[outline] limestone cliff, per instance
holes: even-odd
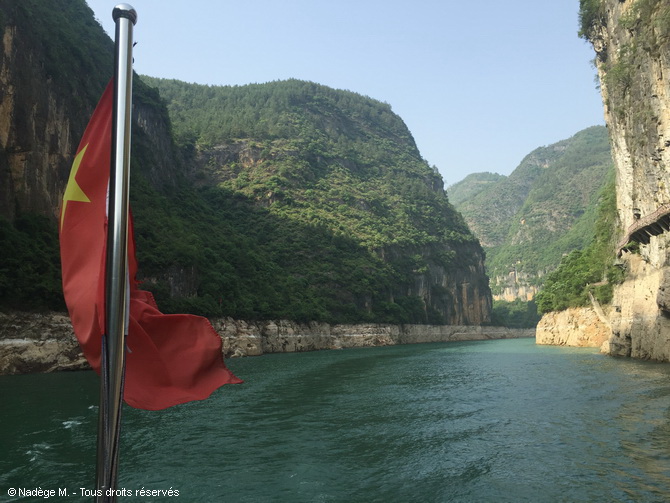
[[[664,223],[666,205],[670,202],[670,82],[670,0],[581,0],[581,34],[591,41],[594,48],[604,107],[616,169],[617,210],[622,227],[618,246],[622,261],[627,269],[627,276],[623,284],[615,288],[609,320],[611,334],[603,349],[610,354],[666,361],[670,361],[670,325],[668,317],[670,307],[667,302],[668,281],[670,270],[667,227]],[[627,246],[633,240],[636,244]]]
[[[94,19],[91,11],[83,1],[57,0],[49,3],[33,0],[0,4],[0,28],[2,36],[0,51],[0,216],[12,221],[18,212],[38,213],[56,219],[65,185],[69,176],[73,155],[93,110],[107,82],[112,77],[113,61],[113,43]],[[174,181],[176,170],[175,151],[169,131],[169,120],[161,107],[152,106],[159,96],[135,79],[134,110],[134,147],[150,153],[153,162],[141,163],[147,176],[156,187]],[[71,34],[70,29],[76,29],[77,37]],[[84,45],[78,37],[87,41]]]
[[[611,336],[604,350],[611,355],[665,361],[670,361],[670,319],[668,315],[670,308],[667,295],[670,269],[666,266],[659,267],[643,257],[635,255],[626,257],[629,269],[629,274],[624,283],[616,289],[613,301],[614,309],[610,317],[611,327]]]
[[[526,301],[532,300],[539,291],[539,287],[536,283],[538,278],[542,278],[543,275],[541,271],[537,276],[531,276],[526,273],[518,271],[513,267],[507,275],[503,276],[497,276],[491,279],[491,283],[498,286],[498,293],[493,295],[493,300],[504,300],[510,302],[519,299]]]
[[[600,347],[609,340],[611,331],[606,319],[600,318],[592,308],[572,308],[565,311],[549,313],[540,320],[536,329],[536,344],[582,347]]]
[[[670,174],[667,169],[670,163],[670,84],[668,77],[670,70],[670,3],[666,0],[607,0],[602,2],[601,15],[589,34],[595,51],[606,120],[610,134],[613,157],[615,161],[618,211],[624,229],[628,229],[637,220],[655,212],[662,205],[670,202]],[[659,268],[666,262],[665,252],[653,258]],[[652,254],[660,250],[657,243],[648,250]]]
[[[82,99],[82,92],[74,95],[66,88],[72,86],[100,95],[104,86],[104,80],[79,87],[87,77],[70,72],[72,66],[62,69],[71,80],[66,85],[55,76],[55,71],[49,64],[52,56],[35,35],[35,29],[31,25],[32,17],[37,14],[30,6],[18,2],[11,6],[2,6],[2,44],[0,55],[0,214],[11,221],[17,212],[27,211],[55,217],[72,161],[71,156],[78,143],[95,102]],[[89,75],[96,74],[96,69],[91,69]],[[111,58],[111,46],[107,54]]]

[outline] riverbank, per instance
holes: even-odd
[[[345,325],[332,325],[325,323],[298,323],[284,320],[252,322],[222,318],[209,320],[222,338],[224,357],[256,356],[268,353],[297,352],[363,347],[439,342],[520,338],[535,336],[535,329],[509,329],[505,327],[367,324]],[[0,375],[67,370],[86,369],[88,365],[80,350],[67,313],[0,313]]]

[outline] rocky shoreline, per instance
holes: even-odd
[[[635,254],[627,254],[621,259],[626,265],[628,276],[623,283],[615,286],[611,306],[600,306],[593,298],[591,307],[569,308],[564,311],[546,313],[537,325],[536,342],[540,344],[585,347],[598,347],[602,353],[613,356],[665,362],[670,362],[670,271],[670,267],[661,264],[666,251],[661,256],[644,258]],[[652,239],[661,249],[660,239],[666,240],[670,238],[658,236]],[[663,246],[664,251],[669,245],[666,241]]]
[[[511,329],[499,327],[441,325],[400,325],[378,324],[332,325],[325,323],[299,323],[283,320],[252,322],[222,318],[209,320],[222,338],[224,356],[229,357],[256,356],[268,353],[295,352],[422,343],[535,337],[535,329]],[[0,313],[0,375],[84,369],[89,367],[81,353],[68,316],[62,313]]]

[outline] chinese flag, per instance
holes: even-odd
[[[76,155],[63,199],[59,224],[63,289],[72,323],[83,352],[92,367],[100,374],[101,342],[105,327],[105,259],[107,232],[107,191],[110,169],[113,92],[113,82],[109,83],[95,111],[83,136]],[[141,409],[158,410],[189,401],[205,399],[215,390],[225,384],[243,382],[228,370],[223,361],[221,339],[206,318],[186,314],[166,315],[159,311],[151,294],[138,289],[135,277],[137,270],[132,225],[129,229],[129,244],[128,257],[130,284],[130,317],[127,337],[125,385],[124,398],[128,405]]]

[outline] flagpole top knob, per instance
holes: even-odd
[[[137,13],[135,9],[130,5],[126,3],[122,3],[115,6],[112,13],[112,16],[115,22],[122,18],[126,18],[130,20],[134,26],[137,21]]]

